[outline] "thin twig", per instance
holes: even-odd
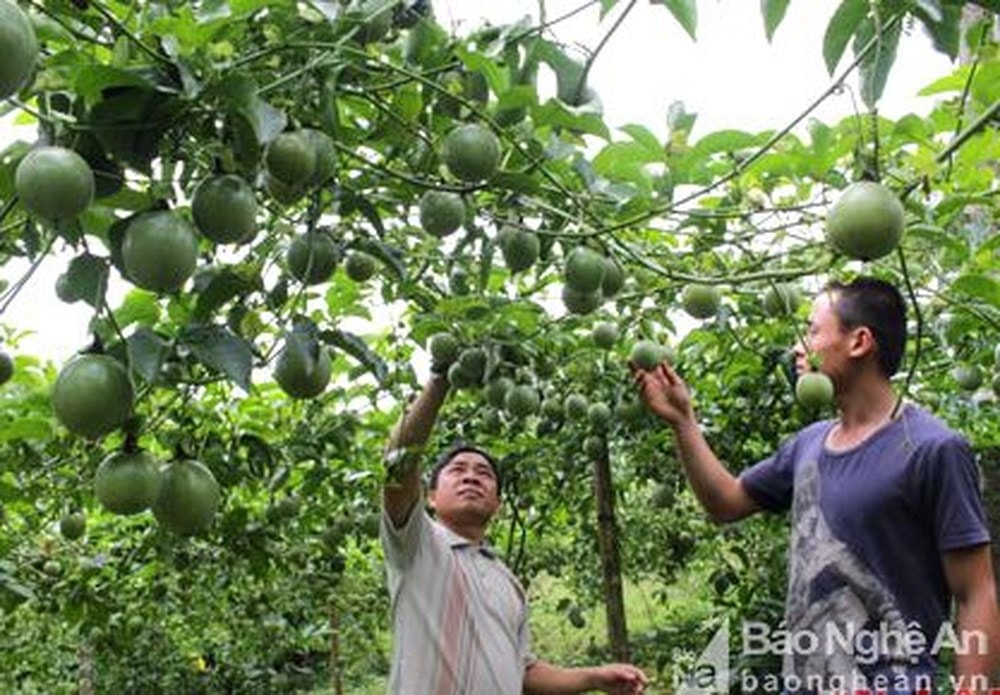
[[[971,91],[971,87],[978,69],[982,55],[982,48],[985,38],[987,29],[989,25],[984,23],[977,44],[976,53],[975,57],[970,66],[969,74],[964,84],[962,93],[959,100],[955,131],[956,135],[961,132],[963,124],[963,117]],[[953,168],[953,160],[949,159],[947,170],[945,176],[945,180],[950,179]]]
[[[895,418],[901,408],[903,399],[909,392],[919,364],[922,350],[923,319],[919,304],[906,261],[905,255],[901,246],[896,249],[908,295],[916,313],[916,338],[914,355],[902,390],[897,399],[890,417]]]
[[[120,326],[119,325],[113,311],[107,301],[107,291],[106,278],[105,283],[100,299],[100,305],[97,309],[99,311],[103,310],[106,314],[109,322],[115,332],[118,336],[123,345],[127,345],[127,341]],[[86,253],[92,255],[86,240],[85,235],[81,239],[82,245]]]
[[[419,179],[371,161],[357,152],[353,148],[334,140],[334,147],[338,151],[363,164],[373,170],[423,189],[433,189],[461,193],[470,193],[485,187],[486,183],[472,186],[461,186],[435,181]]]
[[[997,99],[971,124],[963,131],[954,137],[950,143],[935,157],[935,162],[940,164],[948,159],[972,137],[985,127],[1000,111],[1000,99]],[[922,175],[904,187],[899,197],[903,200],[919,187],[924,177]]]
[[[962,146],[1000,112],[1000,99],[997,99],[988,107],[986,111],[982,114],[962,132],[957,135],[942,152],[935,157],[935,161],[940,164]]]
[[[47,257],[54,243],[56,237],[53,235],[49,240],[44,250],[32,262],[25,274],[14,283],[0,299],[3,303],[0,306],[0,315],[4,314],[33,275]]]
[[[174,64],[165,56],[152,49],[144,43],[121,22],[118,19],[113,13],[96,0],[90,0],[89,4],[111,24],[114,30],[122,34],[135,44],[139,50],[155,61],[170,66]]]
[[[534,34],[540,34],[554,26],[573,17],[582,12],[599,3],[601,0],[588,0],[579,6],[551,20],[545,21],[544,5],[542,3],[540,14],[540,20],[539,24],[509,38],[505,43],[506,47]]]
[[[84,42],[91,43],[109,50],[113,50],[113,46],[103,42],[95,35],[88,35],[65,22],[64,18],[57,13],[52,12],[43,4],[39,2],[30,2],[29,5],[32,9],[46,16],[54,22],[70,35],[79,40]]]
[[[613,35],[632,11],[637,3],[637,0],[631,0],[622,13],[615,21],[608,31],[602,38],[588,58],[584,65],[579,82],[576,88],[576,98],[580,97],[585,85],[590,71],[599,54],[609,41]]]

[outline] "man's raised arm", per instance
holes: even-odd
[[[441,374],[433,373],[415,401],[407,407],[390,436],[385,451],[388,472],[383,489],[383,505],[394,525],[398,527],[404,524],[421,495],[421,478],[420,455],[433,429],[440,408],[446,398],[449,387],[447,379]]]

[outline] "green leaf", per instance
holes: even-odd
[[[696,0],[660,0],[661,4],[665,5],[692,39],[696,39],[697,19],[697,9]]]
[[[148,326],[155,325],[159,319],[161,312],[156,294],[145,290],[133,289],[127,294],[120,307],[114,311],[115,319],[120,328],[125,328],[135,323]]]
[[[123,188],[112,195],[101,199],[100,204],[108,208],[121,211],[137,212],[149,209],[153,202],[149,189],[142,191],[138,191],[128,188]]]
[[[873,108],[883,93],[891,67],[894,63],[902,29],[902,22],[896,22],[878,37],[876,46],[867,56],[860,65],[861,87],[862,100],[869,109]],[[877,29],[874,20],[866,19],[860,25],[855,35],[854,48],[856,55],[872,40],[876,38]]]
[[[693,148],[698,154],[707,155],[723,152],[734,153],[744,149],[758,146],[764,142],[767,138],[742,131],[730,129],[713,132],[707,135],[694,144]]]
[[[956,279],[951,286],[952,290],[969,296],[1000,308],[1000,281],[988,276],[967,274]]]
[[[435,309],[435,313],[440,317],[447,317],[458,323],[470,320],[476,320],[491,315],[497,308],[498,304],[487,300],[484,296],[476,295],[468,296],[454,296],[442,298]]]
[[[376,257],[391,271],[398,281],[402,281],[406,279],[407,275],[407,270],[404,261],[405,255],[403,251],[393,246],[384,243],[377,239],[368,238],[360,240],[355,244],[357,248]]]
[[[557,98],[566,103],[573,106],[580,106],[582,93],[585,86],[584,63],[566,53],[561,46],[545,41],[540,41],[536,48],[536,52],[540,59],[548,64],[556,75],[556,84]]]
[[[892,135],[911,142],[924,143],[929,142],[933,135],[931,127],[926,120],[914,114],[909,114],[897,121],[893,128]]]
[[[253,285],[243,276],[227,268],[215,275],[209,283],[198,295],[193,316],[196,321],[205,321],[219,308],[232,299],[253,289]]]
[[[1000,97],[1000,63],[993,61],[989,61],[980,65],[980,69],[976,72],[972,87],[971,92],[976,101],[985,106],[991,104]]]
[[[147,383],[153,382],[159,374],[163,363],[170,349],[168,343],[151,329],[146,327],[139,327],[127,339],[127,349],[129,366]]]
[[[65,276],[65,282],[71,295],[83,300],[95,309],[99,309],[103,305],[109,273],[109,264],[107,259],[85,253],[72,259],[69,264]]]
[[[238,124],[241,118],[253,132],[258,145],[262,145],[273,139],[286,128],[288,120],[284,112],[272,106],[258,96],[256,82],[245,74],[236,73],[227,76],[218,87],[226,109]]]
[[[5,574],[0,574],[0,587],[1,587],[23,600],[35,600],[35,593],[29,588],[10,577]]]
[[[918,96],[930,96],[950,92],[961,92],[968,80],[970,70],[970,66],[961,66],[951,74],[933,81],[918,92]]]
[[[532,107],[538,105],[538,95],[535,87],[524,85],[516,85],[499,94],[497,108],[497,112],[509,109],[515,109],[527,107]]]
[[[628,134],[637,143],[641,144],[650,155],[655,159],[662,159],[665,155],[663,146],[654,133],[644,126],[636,124],[627,124],[619,129]]]
[[[936,206],[935,211],[936,215],[942,219],[948,218],[956,213],[962,212],[967,206],[974,205],[992,206],[993,202],[989,196],[978,194],[954,194],[943,198],[940,203]]]
[[[74,87],[77,94],[81,96],[90,104],[94,104],[101,99],[103,91],[110,87],[137,87],[144,91],[151,91],[154,86],[149,80],[133,71],[128,71],[102,64],[93,64],[78,68],[74,73]]]
[[[669,106],[667,116],[667,125],[671,133],[687,133],[691,131],[697,118],[697,114],[687,112],[684,103],[680,101],[675,101]]]
[[[868,12],[868,0],[844,0],[835,12],[827,26],[823,42],[823,54],[828,73],[832,75],[844,52],[851,38]]]
[[[941,22],[943,18],[943,9],[939,0],[915,0],[915,11],[924,14],[934,23]]]
[[[3,423],[0,427],[0,442],[40,441],[51,438],[53,431],[51,418],[34,415],[23,415],[12,421]]]
[[[364,196],[350,189],[343,189],[341,192],[341,203],[340,207],[342,216],[347,216],[351,213],[356,211],[361,213],[372,225],[380,238],[384,238],[386,234],[385,228],[378,210],[376,206]]]
[[[834,132],[830,127],[818,120],[811,119],[808,128],[813,151],[824,152],[830,147],[833,140]]]
[[[195,325],[187,329],[179,338],[179,342],[188,347],[196,358],[207,367],[224,375],[247,392],[251,390],[251,374],[253,362],[253,354],[250,345],[243,339],[224,327],[211,325]]]
[[[764,21],[767,40],[771,41],[776,30],[784,18],[789,4],[790,0],[761,0],[761,10]]]
[[[510,86],[508,73],[486,55],[482,53],[471,51],[459,44],[455,49],[456,55],[465,65],[467,69],[473,72],[479,72],[483,74],[491,91],[495,94],[504,93]]]
[[[348,278],[345,273],[335,273],[330,282],[330,286],[325,295],[327,309],[330,317],[357,316],[371,320],[371,313],[363,302],[359,301],[361,297],[361,285]]]
[[[1000,235],[995,234],[985,241],[976,250],[976,257],[985,263],[989,263],[996,255],[1000,254]]]
[[[968,257],[969,251],[966,244],[938,225],[919,223],[907,226],[905,233],[908,238],[917,238],[925,240],[929,248],[939,250],[946,249],[960,258],[964,259]]]
[[[324,341],[339,348],[353,357],[368,369],[380,384],[385,384],[388,374],[388,368],[384,360],[368,346],[364,340],[352,333],[338,329],[334,329],[320,333]]]
[[[544,309],[533,303],[525,301],[517,301],[515,302],[507,302],[498,306],[494,306],[489,316],[495,326],[502,327],[508,330],[514,326],[520,335],[530,335],[540,330],[540,322],[545,315]]]
[[[502,171],[495,174],[490,180],[491,187],[529,195],[539,193],[541,189],[540,183],[537,178],[527,173],[511,172]]]
[[[590,109],[587,103],[580,107],[572,107],[557,99],[549,99],[547,102],[533,110],[533,118],[538,126],[549,126],[555,128],[564,128],[577,133],[596,135],[606,139],[610,139],[610,133],[600,114]]]
[[[87,117],[87,122],[107,154],[117,160],[142,172],[150,173],[151,162],[158,153],[160,141],[184,106],[176,96],[148,88],[134,87],[125,87],[106,94],[104,98],[93,106]]]
[[[644,171],[645,165],[657,161],[662,161],[660,157],[652,156],[646,147],[636,142],[620,142],[610,144],[601,150],[593,160],[593,168],[595,172],[612,180],[632,182],[647,190],[651,187],[650,175]]]

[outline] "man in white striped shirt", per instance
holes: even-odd
[[[383,492],[382,542],[385,553],[393,617],[394,651],[389,690],[392,695],[519,695],[523,693],[581,693],[598,690],[619,695],[642,693],[647,679],[641,670],[629,664],[611,664],[593,667],[563,668],[541,661],[531,654],[526,595],[520,583],[485,541],[486,529],[500,505],[499,474],[490,454],[474,447],[461,447],[445,453],[433,469],[426,496],[438,519],[432,520],[419,502],[423,494],[418,453],[428,439],[449,388],[443,375],[433,374],[421,394],[405,414],[391,436],[386,455],[394,474],[388,477]]]

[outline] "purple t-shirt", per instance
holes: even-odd
[[[766,511],[791,510],[792,529],[785,628],[800,640],[784,653],[784,676],[798,678],[803,690],[811,690],[800,679],[854,678],[845,684],[850,691],[866,685],[857,683],[859,672],[871,687],[900,691],[922,689],[925,680],[906,688],[907,681],[934,672],[933,642],[949,627],[950,596],[941,561],[941,553],[990,542],[981,500],[979,472],[967,441],[925,411],[910,404],[895,419],[859,445],[845,451],[829,451],[824,444],[834,421],[815,422],[790,439],[771,457],[742,472],[741,480],[750,497]],[[870,681],[875,677],[896,679],[888,684]],[[926,641],[922,648],[913,631],[918,629]]]

